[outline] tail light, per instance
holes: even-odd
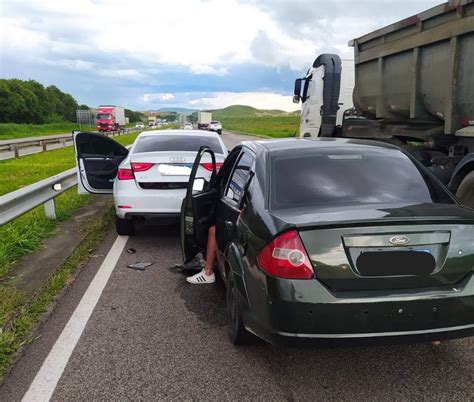
[[[258,263],[261,269],[272,276],[289,279],[312,279],[314,272],[305,249],[297,232],[293,230],[285,233],[277,237],[268,244],[264,248],[257,257]]]
[[[153,165],[153,163],[143,162],[133,162],[135,163],[131,163],[132,169],[135,172],[143,172],[149,170]]]
[[[118,174],[117,176],[118,180],[132,180],[134,179],[134,175],[132,169],[121,168],[118,170]]]
[[[213,164],[211,163],[201,163],[201,166],[207,170],[210,171],[214,170],[213,169]],[[219,162],[217,162],[216,165],[216,171],[218,172],[221,167],[222,167],[223,163]]]

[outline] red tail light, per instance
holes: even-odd
[[[207,170],[210,171],[214,170],[213,169],[213,164],[211,163],[201,163],[201,166]],[[216,171],[218,172],[221,167],[222,167],[223,163],[219,162],[216,162]]]
[[[132,169],[126,169],[122,168],[118,170],[118,174],[117,176],[118,180],[132,180],[134,179],[134,175]]]
[[[131,163],[132,169],[135,172],[143,172],[149,170],[153,165],[153,163],[141,162],[134,162],[136,163]]]
[[[300,238],[297,232],[293,230],[285,233],[277,237],[268,244],[260,253],[257,258],[260,268],[264,271],[272,276],[289,279],[311,279],[314,274],[313,268]]]

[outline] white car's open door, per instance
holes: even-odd
[[[78,192],[81,194],[89,193],[96,194],[112,194],[114,181],[117,175],[119,165],[127,156],[129,151],[119,143],[101,134],[97,134],[84,132],[74,132],[74,146],[76,157],[76,163],[78,170]]]

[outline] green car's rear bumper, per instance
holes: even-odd
[[[453,288],[405,291],[403,293],[366,291],[332,293],[316,280],[309,281],[268,278],[266,290],[258,299],[250,298],[250,306],[243,302],[244,321],[249,330],[271,343],[285,345],[295,345],[348,340],[369,343],[381,340],[436,340],[456,338],[474,335],[474,277],[471,274]]]

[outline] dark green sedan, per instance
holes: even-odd
[[[324,139],[315,140],[292,139],[264,142],[243,142],[231,152],[217,174],[212,150],[202,148],[195,161],[181,215],[182,247],[184,259],[188,261],[205,248],[209,226],[216,224],[219,270],[227,287],[230,339],[235,344],[246,342],[254,335],[272,343],[286,345],[311,343],[322,340],[357,339],[394,339],[437,340],[474,335],[474,211],[463,206],[422,166],[399,148],[386,144],[368,141]],[[199,163],[213,163],[214,173],[209,184],[195,176]]]

